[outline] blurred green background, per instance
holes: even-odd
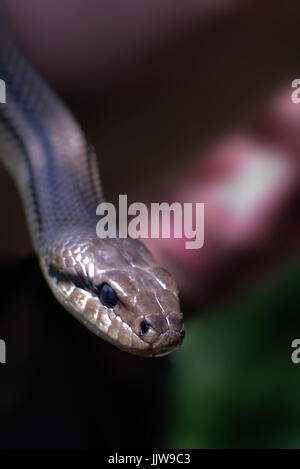
[[[286,272],[275,275],[258,288],[224,309],[192,319],[186,324],[187,334],[183,347],[173,360],[172,386],[173,404],[172,420],[165,445],[174,448],[300,448],[300,366],[291,362],[292,340],[300,337],[299,290],[300,271],[299,264],[295,262]]]

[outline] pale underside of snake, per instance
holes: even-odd
[[[183,319],[180,310],[177,286],[172,276],[157,264],[151,254],[141,242],[129,238],[101,239],[96,236],[96,225],[100,218],[96,216],[96,208],[103,199],[96,155],[88,145],[81,129],[72,115],[55,94],[33,69],[11,39],[0,21],[0,77],[6,83],[6,104],[0,104],[0,160],[8,170],[15,182],[22,200],[33,245],[45,278],[55,297],[68,311],[93,332],[122,350],[138,355],[148,357],[166,355],[180,346],[184,335]]]

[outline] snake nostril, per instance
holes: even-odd
[[[142,335],[146,334],[151,326],[146,320],[142,320],[144,321],[141,324],[141,333]]]

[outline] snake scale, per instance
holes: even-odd
[[[166,355],[180,346],[184,335],[183,316],[180,310],[177,286],[172,276],[157,264],[151,254],[141,242],[130,238],[100,239],[96,234],[96,225],[100,218],[96,216],[96,208],[103,199],[97,157],[89,145],[80,127],[70,112],[45,82],[35,71],[15,44],[2,19],[0,23],[0,77],[6,83],[6,103],[0,105],[0,160],[8,170],[15,182],[23,204],[34,249],[44,276],[56,299],[76,318],[98,336],[123,350],[140,356],[149,357]]]

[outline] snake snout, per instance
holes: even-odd
[[[161,333],[167,330],[168,328],[168,324],[165,318],[160,314],[150,314],[146,316],[142,322],[141,327],[141,334],[145,333],[151,328],[156,331],[156,332]]]
[[[184,334],[183,315],[181,312],[172,312],[167,315],[167,320],[169,328],[175,331],[182,333],[184,337]]]
[[[184,337],[185,332],[183,322],[183,317],[182,313],[176,312],[171,312],[166,316],[159,314],[150,314],[144,317],[140,325],[140,334],[143,339],[149,343],[151,352],[151,356],[161,356],[169,353],[180,346]]]

